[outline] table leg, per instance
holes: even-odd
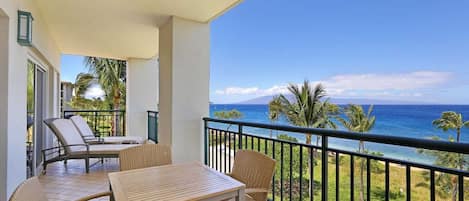
[[[245,189],[243,188],[239,190],[238,189],[237,194],[236,201],[245,201]]]
[[[113,194],[112,187],[113,186],[109,185],[109,188],[111,192],[110,199],[110,201],[115,201],[115,199]]]

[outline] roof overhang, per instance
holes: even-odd
[[[36,1],[42,17],[57,45],[62,53],[113,58],[149,58],[158,54],[158,27],[162,25],[172,16],[203,23],[207,23],[239,3],[242,0],[48,0],[46,1]]]

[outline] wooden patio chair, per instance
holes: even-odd
[[[33,177],[29,179],[28,179],[18,186],[13,194],[10,198],[9,201],[48,201],[48,200],[43,190],[42,186],[39,182],[37,177]],[[111,196],[113,192],[102,192],[95,194],[91,195],[81,198],[77,199],[77,201],[86,201],[106,196]]]
[[[104,137],[96,136],[84,118],[78,115],[74,115],[76,116],[71,116],[70,119],[77,129],[84,140],[85,141],[91,144],[93,143],[116,144],[143,144],[145,141],[145,139],[141,137],[137,136],[116,136]]]
[[[171,153],[171,149],[169,145],[155,144],[145,144],[140,146],[128,148],[124,150],[120,151],[119,156],[120,170],[122,171],[149,167],[165,165],[168,165],[172,163]]]
[[[236,152],[236,154],[233,165],[232,172],[228,175],[246,185],[246,201],[263,201],[267,200],[267,196],[271,185],[272,179],[274,174],[276,161],[265,155],[261,153],[253,151],[247,150],[241,150]]]
[[[96,158],[100,159],[107,158],[118,158],[120,151],[131,147],[138,146],[138,144],[89,144],[85,142],[73,124],[70,119],[60,119],[54,118],[45,120],[44,119],[45,124],[51,129],[57,138],[60,144],[60,146],[42,150],[43,160],[43,173],[45,173],[48,164],[58,161],[66,161],[70,159],[85,159],[86,174],[89,172],[90,163],[89,162],[90,158]]]

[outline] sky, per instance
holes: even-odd
[[[313,84],[322,83],[330,97],[351,98],[364,98],[386,100],[396,100],[443,104],[469,104],[469,28],[467,20],[469,16],[469,1],[413,0],[380,1],[372,0],[341,1],[337,0],[317,1],[305,0],[285,1],[245,0],[240,4],[211,23],[211,52],[210,101],[217,103],[235,103],[261,96],[287,93],[286,86],[290,84],[298,84],[308,79]],[[62,79],[72,81],[79,71],[85,71],[81,57],[66,55],[62,57]]]

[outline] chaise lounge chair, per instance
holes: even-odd
[[[45,174],[48,163],[49,164],[58,161],[66,161],[69,159],[84,159],[85,161],[86,173],[89,173],[89,166],[90,168],[89,159],[92,158],[97,158],[101,159],[106,158],[118,158],[120,151],[130,147],[139,146],[134,144],[89,144],[85,142],[72,122],[68,119],[59,119],[55,118],[44,120],[45,124],[51,129],[56,136],[60,144],[60,146],[42,150],[43,158],[43,170]]]
[[[85,141],[91,144],[101,143],[108,144],[143,144],[145,143],[145,139],[141,137],[137,136],[124,136],[104,137],[100,137],[95,135],[83,117],[76,115],[75,116],[71,116],[70,119],[77,129]]]

